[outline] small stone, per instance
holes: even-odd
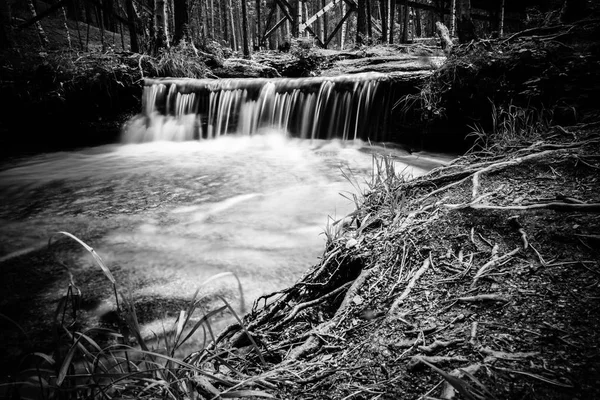
[[[355,295],[352,300],[354,304],[359,305],[363,304],[364,301],[360,295]]]
[[[356,239],[352,238],[348,240],[345,247],[348,249],[349,249],[356,246],[358,242]]]

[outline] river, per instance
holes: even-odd
[[[0,264],[8,275],[2,312],[35,331],[35,323],[27,319],[52,312],[68,288],[68,268],[82,294],[86,324],[93,325],[112,312],[115,306],[110,285],[89,253],[66,236],[55,235],[59,230],[71,233],[91,245],[113,273],[120,288],[133,296],[142,316],[143,329],[148,334],[161,330],[165,319],[173,318],[203,283],[216,274],[230,272],[239,278],[247,306],[260,295],[281,289],[295,282],[323,254],[328,223],[349,214],[355,207],[350,198],[360,190],[345,178],[343,172],[360,183],[371,179],[373,154],[390,154],[396,159],[398,170],[410,176],[417,176],[452,159],[451,155],[423,153],[410,154],[402,150],[355,141],[293,139],[277,131],[253,136],[226,136],[214,140],[107,145],[64,152],[33,155],[5,165],[0,172],[1,217],[0,238]],[[223,292],[239,298],[236,279],[230,275],[212,282],[200,292]],[[24,307],[34,307],[38,310],[15,311],[11,295]],[[64,244],[47,247],[50,238]]]

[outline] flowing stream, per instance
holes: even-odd
[[[394,145],[352,140],[292,137],[282,126],[256,129],[251,136],[240,125],[238,134],[221,135],[210,140],[168,141],[161,137],[145,143],[122,143],[62,152],[34,155],[5,164],[0,171],[0,263],[7,277],[2,288],[7,295],[0,310],[30,329],[35,329],[37,323],[27,320],[52,311],[69,286],[69,271],[76,286],[81,289],[86,317],[90,325],[103,321],[115,306],[111,288],[90,253],[63,235],[58,243],[72,242],[73,246],[55,245],[48,250],[48,239],[58,240],[57,231],[68,232],[86,241],[104,261],[115,277],[120,288],[131,293],[141,314],[142,327],[146,333],[161,332],[165,319],[173,319],[199,287],[202,293],[226,293],[239,306],[238,284],[233,275],[240,280],[247,311],[252,301],[260,296],[293,284],[323,253],[329,223],[353,211],[352,195],[360,192],[371,177],[374,155],[389,155],[396,161],[396,170],[411,178],[454,159],[450,154],[409,153]],[[139,119],[129,124],[127,134],[142,138],[152,123],[141,124]],[[163,120],[160,130],[181,129],[181,124]],[[232,273],[204,285],[211,277],[225,272]],[[359,182],[358,188],[345,178],[342,172]],[[5,301],[12,295],[23,299],[19,302]],[[27,276],[35,283],[28,286]]]

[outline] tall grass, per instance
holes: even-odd
[[[541,138],[540,133],[548,130],[551,125],[553,116],[551,111],[546,109],[539,110],[534,108],[525,108],[510,104],[505,107],[497,107],[490,99],[491,107],[491,128],[487,130],[478,124],[469,125],[471,132],[466,136],[474,141],[469,153],[476,152],[492,153],[504,150],[524,142],[537,140]]]
[[[325,229],[323,233],[326,237],[326,247],[330,246],[343,236],[344,232],[352,221],[357,220],[358,230],[362,231],[360,227],[366,222],[392,216],[394,217],[404,212],[407,204],[406,194],[401,188],[402,183],[411,178],[405,167],[402,171],[397,171],[397,164],[392,155],[384,154],[372,154],[371,175],[360,182],[355,173],[349,168],[341,170],[342,177],[348,181],[354,190],[348,193],[339,193],[344,197],[354,203],[355,209],[351,214],[336,220],[329,215]],[[359,212],[366,212],[366,215],[358,216]],[[362,222],[357,218],[362,217]]]
[[[93,256],[95,262],[112,286],[119,322],[117,329],[109,329],[96,327],[82,331],[76,330],[81,291],[71,278],[67,286],[66,294],[58,304],[54,318],[54,331],[55,343],[52,351],[29,353],[22,363],[25,367],[17,373],[18,378],[11,382],[0,384],[0,396],[18,399],[108,399],[112,398],[199,399],[201,394],[216,398],[233,386],[233,382],[216,375],[178,357],[178,350],[201,330],[204,334],[204,347],[206,343],[207,332],[214,340],[211,318],[229,312],[244,327],[235,309],[224,297],[217,296],[223,304],[205,313],[200,309],[209,294],[200,295],[200,290],[216,280],[231,277],[236,280],[240,298],[240,312],[245,313],[245,302],[241,282],[234,273],[228,272],[215,275],[203,282],[170,327],[164,327],[161,337],[156,336],[152,344],[143,336],[136,311],[135,301],[131,292],[126,292],[121,289],[110,270],[95,250],[80,239],[66,231],[58,234],[74,240]],[[257,396],[267,397],[267,394],[251,390],[241,391],[237,390],[238,397]],[[5,316],[0,316],[14,324],[22,331],[16,322]],[[225,390],[217,389],[218,383],[224,383]]]

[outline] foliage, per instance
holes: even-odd
[[[495,126],[494,113],[501,112],[505,115],[522,114],[518,119],[531,120],[530,115],[539,114],[534,120],[546,120],[551,115],[554,124],[571,124],[594,119],[598,112],[591,104],[590,100],[598,89],[597,82],[600,82],[600,71],[589,67],[600,61],[600,47],[595,39],[600,33],[600,27],[590,18],[567,25],[562,24],[536,28],[500,39],[482,40],[456,46],[442,67],[435,71],[421,88],[419,94],[406,96],[395,105],[401,108],[404,114],[414,113],[432,130],[460,131],[456,136],[465,138],[464,127],[477,125],[482,131],[493,132],[499,127]]]
[[[281,72],[282,76],[293,77],[299,77],[316,76],[324,66],[325,58],[317,50],[312,40],[307,38],[292,38],[290,46],[290,50],[291,60]]]

